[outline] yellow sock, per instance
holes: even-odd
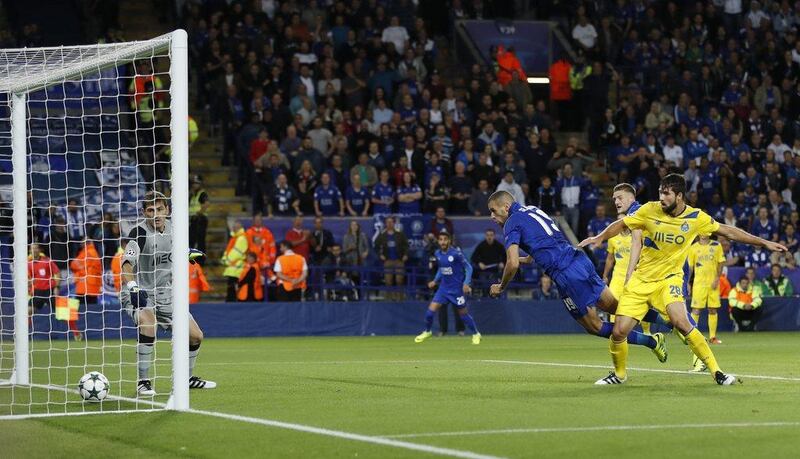
[[[711,338],[715,338],[716,336],[717,327],[718,323],[718,315],[716,314],[709,314],[708,317],[709,337]]]
[[[701,314],[692,312],[691,315],[695,322],[695,324],[699,324],[700,316],[700,315]]]
[[[625,379],[627,374],[626,369],[628,352],[628,345],[627,340],[618,343],[614,342],[613,337],[609,341],[609,350],[612,356],[612,360],[614,364],[616,376],[621,379]]]
[[[695,327],[690,333],[686,335],[688,345],[694,354],[704,362],[712,375],[721,370],[708,344],[702,334]]]
[[[651,324],[647,322],[641,322],[641,327],[644,334],[650,335],[651,333]]]

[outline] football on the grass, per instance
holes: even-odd
[[[108,379],[102,374],[95,371],[93,371],[86,374],[80,379],[78,387],[81,396],[85,401],[96,402],[100,402],[107,397],[110,387]]]

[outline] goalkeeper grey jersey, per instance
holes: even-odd
[[[164,232],[160,233],[152,228],[146,223],[142,223],[130,231],[122,262],[131,263],[140,290],[144,290],[156,305],[163,306],[171,305],[172,297],[172,236],[171,221],[166,219]]]

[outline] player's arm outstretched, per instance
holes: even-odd
[[[736,227],[724,224],[719,224],[719,228],[715,233],[715,234],[724,236],[729,239],[738,242],[744,243],[755,246],[760,246],[771,251],[782,252],[786,252],[787,248],[781,244],[758,237]]]
[[[519,249],[519,245],[513,244],[508,247],[506,252],[507,258],[500,283],[492,284],[490,287],[490,296],[496,297],[500,295],[505,289],[514,277],[516,274],[520,264]]]
[[[614,222],[604,229],[602,232],[595,236],[584,239],[578,245],[578,247],[585,247],[591,244],[601,244],[605,241],[619,234],[626,226],[622,218]]]

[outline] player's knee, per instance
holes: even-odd
[[[701,310],[699,309],[692,309],[692,314],[699,315],[701,314]]]
[[[715,309],[709,309],[708,312],[709,315],[717,315],[717,310]]]
[[[202,331],[199,328],[190,330],[190,338],[189,336],[190,345],[197,345],[201,344],[204,338],[204,335]]]

